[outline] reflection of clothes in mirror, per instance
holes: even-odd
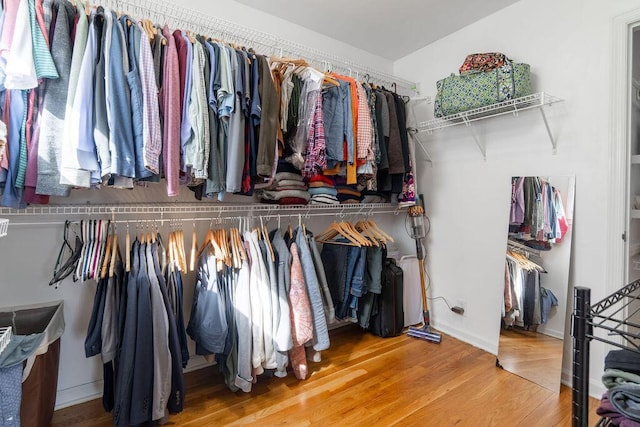
[[[540,273],[545,272],[543,268],[521,255],[508,253],[506,258],[502,313],[504,323],[507,327],[515,325],[535,329],[538,325],[546,323],[551,307],[558,304],[558,300],[550,290],[543,288],[540,284],[541,280]]]
[[[512,189],[509,234],[521,240],[544,242],[545,246],[549,247],[560,240],[568,230],[568,223],[559,191],[548,182],[539,177],[513,177],[512,182]]]

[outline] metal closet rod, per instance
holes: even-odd
[[[267,221],[276,219],[293,218],[304,220],[314,217],[327,217],[334,216],[338,219],[342,220],[351,216],[360,216],[371,217],[377,214],[390,214],[399,215],[400,209],[376,211],[366,210],[360,211],[346,212],[300,213],[285,213],[255,214],[250,219],[254,221],[261,218]],[[242,219],[246,220],[246,217],[232,216],[220,216],[218,217],[195,217],[187,218],[177,217],[154,219],[111,219],[111,223],[120,224],[159,224],[163,225],[167,222],[223,222],[234,221]],[[65,225],[65,220],[53,220],[51,221],[36,222],[26,221],[10,222],[9,226],[13,227],[26,226]],[[110,218],[95,218],[98,219],[108,220]],[[74,222],[80,221],[76,219]]]
[[[106,6],[127,12],[137,18],[147,18],[157,23],[163,21],[175,28],[186,27],[196,33],[214,35],[225,41],[234,42],[245,46],[258,45],[270,50],[270,54],[284,56],[285,54],[305,57],[310,61],[328,68],[350,74],[357,73],[359,78],[366,80],[367,74],[369,82],[392,85],[394,82],[398,88],[404,89],[412,93],[418,93],[418,87],[416,83],[382,71],[378,71],[354,61],[258,30],[240,25],[223,19],[211,16],[205,13],[161,0],[103,0],[102,3]]]

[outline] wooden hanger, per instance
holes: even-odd
[[[108,267],[111,254],[111,248],[113,236],[109,233],[107,236],[106,247],[104,254],[104,256],[100,273],[100,278],[102,279],[106,277],[107,273],[107,269]]]
[[[194,37],[193,33],[189,30],[187,30],[186,33],[187,37],[193,45],[194,44],[196,43],[195,35]]]
[[[349,230],[354,237],[360,241],[363,246],[373,246],[373,242],[366,236],[364,235],[358,230],[355,227],[351,222],[344,222],[344,227]]]
[[[361,241],[357,238],[352,235],[350,231],[344,228],[343,223],[333,222],[327,229],[316,237],[318,241],[322,242],[355,246],[361,247],[362,245]],[[340,242],[331,240],[338,236],[343,237],[347,239],[349,243],[344,242]]]
[[[182,271],[187,272],[187,265],[185,247],[184,242],[185,238],[184,237],[184,233],[182,229],[177,231],[178,255],[180,266]]]
[[[382,239],[374,233],[373,232],[370,228],[368,228],[360,221],[354,225],[355,229],[357,230],[364,235],[376,246],[380,246],[380,245],[384,240]]]
[[[394,243],[394,239],[377,225],[374,220],[367,220],[366,223],[372,227],[377,233],[381,235],[387,240]]]
[[[111,279],[115,273],[116,261],[116,257],[118,253],[118,237],[116,233],[114,233],[112,241],[112,250],[110,263],[109,270],[109,276]]]
[[[197,258],[199,259],[202,255],[205,249],[210,248],[213,238],[213,230],[209,229],[201,246],[198,252]]]
[[[336,86],[340,86],[340,82],[329,73],[324,73],[324,78],[323,83],[326,84],[330,84]]]
[[[151,42],[153,40],[155,36],[155,32],[153,28],[153,25],[151,21],[147,19],[143,19],[139,21],[145,33]]]
[[[176,234],[173,230],[170,234],[170,251],[169,249],[170,257],[170,261],[171,271],[175,271],[176,269],[180,272],[180,268],[178,260],[176,240]]]

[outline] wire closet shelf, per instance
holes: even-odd
[[[392,214],[397,215],[405,211],[403,207],[386,203],[330,205],[292,205],[288,206],[249,204],[207,204],[177,203],[173,204],[157,203],[158,204],[66,205],[31,207],[21,210],[0,207],[0,215],[13,217],[12,225],[41,225],[64,224],[66,220],[77,221],[88,217],[109,219],[116,223],[149,223],[160,224],[178,222],[229,220],[244,218],[248,220],[263,218],[268,220],[276,218],[288,218],[309,219],[313,217],[333,217],[339,220],[358,217],[372,217],[379,214]],[[152,218],[142,219],[148,216]]]
[[[0,218],[0,238],[6,236],[8,231],[8,229],[9,219],[4,218]]]
[[[419,123],[419,131],[425,131],[429,133],[439,129],[465,124],[480,120],[507,114],[512,114],[516,115],[521,111],[548,106],[562,101],[562,99],[548,94],[544,92],[540,92],[526,96],[474,109],[443,117]]]
[[[292,41],[284,39],[275,35],[228,21],[194,9],[187,8],[178,2],[172,3],[161,0],[102,0],[104,5],[130,14],[134,17],[148,18],[157,23],[165,23],[174,28],[186,28],[201,34],[219,38],[224,41],[255,48],[258,53],[269,55],[302,57],[315,66],[326,70],[335,71],[359,79],[382,85],[393,86],[409,95],[418,93],[418,88],[416,83],[397,77],[392,74],[365,66],[355,61]]]

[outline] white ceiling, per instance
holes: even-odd
[[[401,58],[429,44],[509,5],[519,0],[323,0],[319,2],[311,2],[302,0],[237,0],[238,2],[284,19],[393,61]]]

